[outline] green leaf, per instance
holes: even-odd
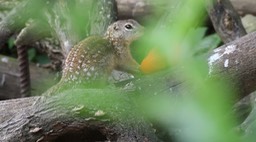
[[[201,54],[207,53],[217,47],[218,47],[218,46],[221,42],[221,40],[219,36],[216,33],[208,36],[207,36],[201,40],[201,41],[198,45],[195,51],[195,55],[203,55]]]
[[[31,60],[35,59],[36,53],[35,48],[30,48],[28,51],[28,55],[29,61],[33,61]]]
[[[195,29],[194,29],[189,32],[190,34],[189,38],[190,36],[190,40],[192,40],[196,42],[200,42],[204,37],[207,29],[206,27],[199,27]]]
[[[213,49],[217,47],[220,43],[221,41],[220,37],[216,34],[211,34],[213,35],[210,35],[204,38],[201,42],[199,46],[199,47],[204,48]]]
[[[8,44],[8,48],[11,49],[14,47],[14,43],[15,39],[14,38],[10,38],[7,43]]]
[[[45,64],[50,63],[50,60],[47,55],[43,54],[44,55],[40,55],[36,56],[36,61],[40,64]]]

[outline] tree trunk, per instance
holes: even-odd
[[[139,117],[140,115],[136,114],[135,107],[126,95],[120,95],[121,92],[117,90],[82,89],[81,89],[74,90],[70,90],[61,94],[49,98],[41,97],[26,98],[1,102],[1,106],[8,107],[19,108],[10,111],[5,109],[1,109],[4,115],[1,116],[0,135],[0,140],[13,142],[18,141],[36,141],[40,142],[53,141],[126,141],[158,141],[154,134],[153,128],[146,121]],[[69,93],[76,94],[75,97]],[[27,101],[29,105],[24,105]],[[22,105],[22,109],[18,106]],[[116,103],[111,103],[112,100]]]

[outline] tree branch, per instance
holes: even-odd
[[[227,43],[234,40],[246,35],[246,32],[243,26],[239,16],[233,7],[229,0],[206,0],[206,4],[207,10],[213,24],[215,30],[221,38],[223,42]]]
[[[238,92],[238,98],[240,98],[244,97],[248,95],[256,89],[256,75],[255,77],[256,71],[256,63],[255,65],[256,56],[255,51],[256,53],[256,44],[255,40],[256,36],[256,32],[253,32],[241,38],[220,47],[214,50],[210,57],[208,58],[209,72],[212,77],[219,76],[221,76],[221,79],[228,79],[231,84],[232,88],[233,89]]]

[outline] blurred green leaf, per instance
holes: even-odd
[[[230,89],[229,82],[216,80],[209,80],[207,59],[197,58],[193,56],[195,52],[204,51],[204,53],[218,46],[221,41],[217,34],[205,36],[207,28],[203,27],[194,27],[195,23],[203,22],[202,11],[203,6],[201,2],[192,0],[186,0],[186,4],[180,10],[173,25],[167,25],[168,28],[164,29],[159,29],[146,39],[148,43],[162,50],[168,61],[171,66],[176,68],[180,74],[175,74],[175,77],[184,82],[184,89],[181,93],[173,92],[173,95],[167,94],[161,94],[156,97],[151,97],[153,100],[144,98],[140,100],[144,106],[143,108],[150,118],[159,123],[167,129],[168,129],[170,135],[174,136],[176,141],[187,142],[224,142],[228,141],[237,142],[241,141],[241,135],[233,131],[232,131],[236,125],[236,118],[231,114],[232,102],[235,93]],[[175,96],[179,96],[178,99],[174,100]],[[169,95],[171,97],[165,97]]]
[[[207,52],[211,51],[220,45],[221,41],[220,37],[215,33],[216,34],[213,34],[209,35],[202,39],[196,48],[195,53],[194,51],[195,55],[201,55],[205,53],[209,53]]]
[[[30,48],[28,51],[28,55],[29,61],[32,61],[36,56],[36,52],[35,48]]]
[[[191,41],[192,41],[197,44],[202,41],[205,35],[207,28],[205,27],[199,27],[195,29],[191,29],[187,35],[187,36],[190,40]],[[193,47],[193,46],[197,47],[193,44],[189,45]]]
[[[45,64],[50,63],[50,60],[47,55],[43,54],[38,55],[36,57],[36,61],[40,64]]]
[[[199,48],[203,48],[212,49],[216,48],[221,42],[221,40],[219,36],[215,33],[216,34],[209,35],[207,36],[203,39],[202,40],[200,44],[199,43]]]
[[[191,29],[186,36],[182,46],[185,48],[191,49],[195,56],[202,55],[207,52],[210,51],[218,46],[221,42],[221,40],[219,36],[215,33],[216,34],[206,35],[205,36],[207,29],[206,27],[199,27],[195,29]]]
[[[10,50],[14,47],[14,43],[15,39],[13,38],[11,38],[9,39],[7,45],[8,43],[8,47]]]

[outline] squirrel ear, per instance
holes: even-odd
[[[114,30],[119,30],[118,26],[116,25],[118,24],[114,24],[113,27]]]

